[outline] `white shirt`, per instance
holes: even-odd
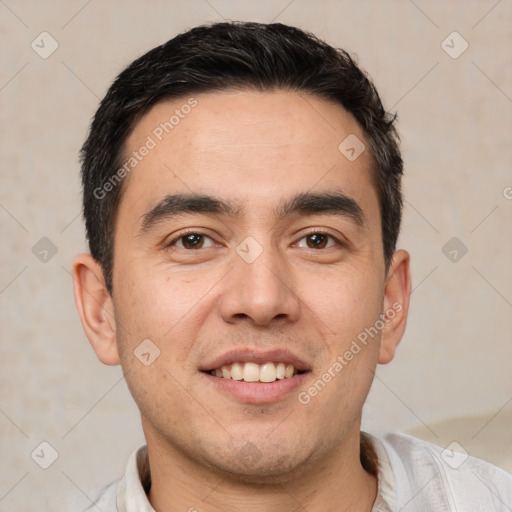
[[[396,433],[391,433],[379,438],[362,433],[370,439],[378,459],[378,493],[371,512],[512,512],[512,475],[482,460],[449,451],[407,435]],[[103,512],[155,512],[148,500],[141,481],[148,480],[147,451],[144,446],[134,452],[130,458],[123,478],[107,487],[89,510],[97,510],[96,505]]]

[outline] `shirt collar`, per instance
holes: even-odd
[[[117,508],[119,512],[155,512],[148,499],[146,494],[150,487],[151,480],[148,453],[145,445],[133,452],[129,459],[125,474],[118,487],[117,496]]]
[[[377,474],[378,484],[378,488],[375,502],[371,512],[393,512],[395,509],[396,502],[394,477],[390,460],[384,447],[377,438],[366,433],[362,432],[361,435],[366,437],[372,444],[377,460],[378,476]]]

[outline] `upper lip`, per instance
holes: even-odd
[[[223,366],[236,362],[253,362],[259,364],[263,364],[267,362],[283,363],[292,364],[298,371],[308,371],[310,368],[305,361],[287,349],[260,350],[247,348],[240,348],[227,351],[213,358],[199,368],[202,371],[207,371],[219,368]]]

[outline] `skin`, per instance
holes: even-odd
[[[197,106],[129,173],[116,222],[112,298],[105,288],[101,267],[87,254],[77,256],[74,262],[75,298],[83,327],[100,361],[107,364],[121,364],[130,389],[139,408],[148,447],[153,481],[149,498],[155,510],[248,511],[293,510],[324,511],[370,511],[376,496],[377,480],[362,468],[359,458],[360,415],[377,365],[390,362],[405,329],[410,291],[409,254],[399,249],[387,271],[384,264],[379,203],[371,175],[372,160],[368,149],[351,163],[337,147],[351,133],[369,146],[356,120],[340,106],[316,97],[289,92],[226,91],[196,95]],[[198,370],[207,359],[241,345],[255,350],[286,346],[306,360],[311,370],[300,387],[275,404],[243,404],[210,385]],[[193,213],[159,222],[154,229],[140,236],[143,215],[168,193],[207,193],[236,203],[246,209],[234,218]],[[352,218],[328,214],[275,218],[272,208],[298,192],[341,191],[356,201],[365,215],[364,225],[358,225]],[[384,327],[308,404],[300,404],[297,394],[308,389],[343,354],[360,333],[395,303],[402,307]],[[125,145],[126,155],[138,149],[155,128],[187,100],[159,102],[138,122]],[[185,249],[183,239],[170,248],[163,248],[190,227],[205,234],[203,249]],[[256,239],[264,251],[253,263],[246,263],[235,250],[248,235]],[[161,353],[151,365],[145,366],[133,355],[137,345],[149,337]],[[331,238],[324,248],[309,247],[307,234],[324,232],[346,242],[340,246]],[[249,448],[258,455],[249,460],[240,456]]]

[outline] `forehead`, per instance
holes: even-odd
[[[239,199],[244,212],[251,203],[263,213],[274,197],[295,193],[302,193],[316,188],[341,190],[369,206],[377,200],[370,173],[372,162],[370,152],[365,150],[356,160],[349,160],[338,146],[349,137],[357,137],[361,144],[367,144],[361,128],[351,114],[337,104],[314,96],[285,91],[265,92],[243,91],[222,91],[196,95],[158,103],[149,110],[136,125],[126,142],[124,152],[125,161],[132,160],[135,165],[129,168],[121,206],[139,215],[166,194],[173,192],[207,193],[222,197]]]

